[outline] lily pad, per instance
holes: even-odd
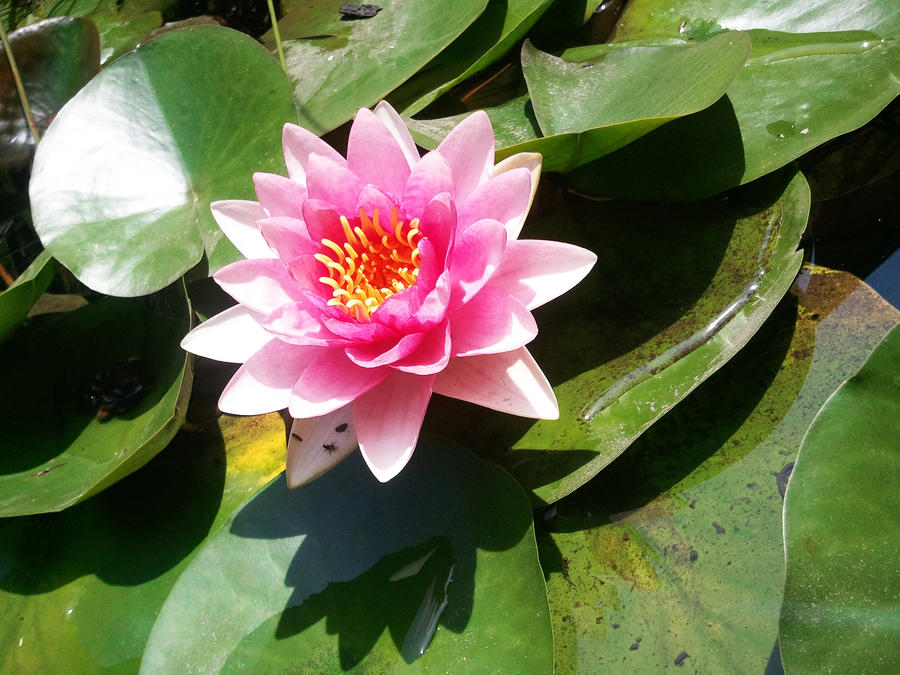
[[[0,394],[0,426],[3,430],[3,445],[0,454],[0,517],[58,511],[100,491],[144,465],[170,441],[182,423],[191,387],[190,363],[178,343],[189,328],[189,309],[183,288],[176,286],[141,300],[107,299],[66,314],[37,319],[3,345],[0,368],[9,384]],[[93,394],[92,381],[115,401],[105,413],[89,405],[87,394]]]
[[[701,40],[727,29],[745,30],[754,42],[751,57],[727,91],[728,105],[696,114],[660,128],[631,145],[581,170],[572,183],[579,191],[607,196],[678,201],[701,199],[773,171],[828,140],[866,124],[900,92],[900,41],[900,16],[890,1],[868,0],[853,5],[853,12],[839,11],[833,3],[786,1],[767,4],[764,12],[756,2],[716,0],[678,2],[647,0],[628,4],[613,40],[625,43],[637,39],[685,38]]]
[[[592,663],[592,669],[646,673],[681,666],[691,672],[780,672],[776,642],[785,570],[782,539],[782,496],[803,433],[831,393],[858,367],[900,319],[899,313],[852,275],[821,268],[805,268],[790,294],[740,353],[587,485],[544,512],[546,528],[538,537],[552,611],[557,673],[573,673]],[[876,651],[887,653],[884,640]],[[810,663],[810,672],[824,672]]]
[[[142,662],[142,672],[205,671],[269,672],[300,668],[312,672],[392,672],[412,663],[412,670],[534,672],[552,672],[552,641],[544,583],[537,557],[531,513],[526,497],[507,473],[450,444],[424,440],[402,474],[385,485],[375,481],[358,452],[316,481],[290,492],[281,478],[257,495],[203,548],[172,589],[154,627]]]
[[[862,672],[895,673],[900,667],[900,659],[895,648],[900,632],[896,618],[900,589],[900,578],[892,562],[900,558],[900,532],[896,518],[900,510],[900,496],[893,481],[900,469],[897,441],[900,436],[897,403],[900,398],[900,330],[894,328],[857,374],[842,385],[826,403],[804,437],[785,501],[784,523],[787,576],[781,618],[780,646],[785,669],[793,673],[818,673],[844,669],[849,664]]]
[[[548,8],[552,4],[551,0],[509,0],[501,2],[489,2],[483,14],[454,42],[388,97],[391,103],[405,115],[414,115],[456,85],[482,70],[498,59],[523,37]]]
[[[530,217],[522,236],[565,240],[596,251],[599,259],[592,273],[570,293],[534,312],[541,332],[529,348],[550,380],[561,406],[558,421],[534,421],[498,415],[466,404],[441,400],[433,401],[426,423],[506,466],[532,494],[533,504],[551,503],[578,488],[621,454],[630,444],[743,347],[788,290],[799,268],[802,254],[796,249],[808,216],[809,190],[801,174],[789,181],[776,175],[727,201],[675,208],[629,203],[587,201],[573,195],[535,201],[538,212]],[[541,218],[539,211],[542,205],[551,212]],[[472,420],[461,429],[458,419]]]
[[[0,603],[5,607],[0,623],[0,640],[11,648],[0,650],[0,669],[4,672],[70,672],[87,673],[136,672],[152,625],[170,589],[200,547],[224,524],[233,512],[284,468],[285,426],[279,414],[242,418],[224,416],[204,431],[181,432],[165,450],[142,469],[96,497],[63,512],[7,520],[0,524]]]
[[[8,37],[38,129],[44,131],[61,107],[87,83],[99,70],[100,48],[98,32],[94,24],[87,20],[74,18],[53,18],[13,31]],[[4,146],[0,159],[0,169],[27,165],[34,145],[5,51],[0,45],[0,145]]]
[[[544,171],[567,171],[617,150],[671,120],[704,109],[717,101],[740,70],[750,52],[750,37],[738,32],[728,32],[702,43],[664,41],[599,45],[571,49],[556,57],[539,51],[526,41],[522,50],[522,65],[530,94],[486,110],[494,126],[498,160],[519,152],[539,152],[544,156]],[[417,142],[433,149],[464,114],[441,119],[409,121]]]
[[[316,0],[300,6],[278,21],[287,67],[302,125],[317,134],[323,134],[352,118],[359,108],[373,105],[423,67],[474,22],[487,6],[487,0],[465,0],[437,5],[430,0],[381,0],[381,10],[371,18],[347,21],[333,1]],[[271,31],[262,37],[264,42],[274,49],[274,37]]]
[[[52,280],[56,270],[56,264],[52,257],[45,250],[33,262],[16,280],[14,284],[0,294],[0,339],[6,336],[23,320]]]
[[[227,29],[203,26],[168,33],[115,61],[79,92],[59,114],[36,151],[30,194],[34,225],[46,248],[90,288],[115,296],[136,296],[162,289],[206,257],[210,272],[241,257],[213,220],[208,204],[222,198],[253,198],[252,172],[261,171],[283,172],[280,132],[284,123],[297,120],[286,78],[270,55],[250,37]]]

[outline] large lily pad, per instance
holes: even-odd
[[[728,32],[702,43],[664,41],[600,45],[570,49],[558,57],[541,52],[526,41],[522,50],[522,64],[530,95],[518,97],[486,110],[495,129],[498,160],[519,152],[539,152],[544,156],[544,171],[567,171],[618,149],[671,120],[706,108],[720,98],[741,68],[750,52],[750,37],[738,32]],[[418,142],[432,149],[466,115],[457,115],[441,119],[409,121]]]
[[[784,165],[817,146],[868,122],[900,92],[900,15],[888,0],[867,0],[853,5],[852,12],[838,11],[833,3],[782,0],[760,12],[759,3],[724,0],[700,0],[674,3],[667,0],[629,2],[613,40],[626,42],[636,39],[688,38],[701,40],[728,28],[747,31],[753,42],[752,56],[727,91],[727,103],[667,125],[578,173],[574,182],[579,190],[601,195],[681,201],[703,198],[754,179]]]
[[[460,403],[436,400],[425,422],[503,464],[530,490],[535,504],[554,502],[590,479],[743,347],[788,290],[800,265],[801,253],[796,250],[809,210],[809,192],[804,179],[798,174],[787,186],[777,177],[725,202],[675,208],[615,202],[594,202],[571,196],[545,204],[552,213],[530,218],[522,236],[567,240],[594,250],[600,258],[593,272],[572,292],[535,312],[541,332],[530,348],[550,379],[560,403],[560,420],[536,422],[500,415]],[[462,429],[457,421],[463,417],[472,420]]]
[[[136,672],[152,625],[170,589],[202,544],[226,522],[231,513],[284,468],[285,426],[280,416],[274,414],[262,417],[239,418],[223,417],[206,431],[181,432],[164,452],[139,471],[100,495],[63,512],[8,520],[0,524],[0,601],[5,609],[0,620],[0,640],[11,647],[0,651],[0,669],[4,672],[70,672],[87,673]]]
[[[900,496],[894,482],[900,468],[897,440],[900,436],[897,404],[900,399],[900,330],[894,329],[855,376],[843,384],[825,404],[804,438],[785,502],[784,523],[787,575],[781,619],[780,644],[784,665],[790,673],[817,673],[842,670],[849,664],[861,672],[893,674],[900,669],[900,656],[895,648],[900,632],[896,618],[900,596],[900,580],[894,563],[900,556],[900,532],[896,515],[900,512]]]
[[[211,271],[240,257],[211,217],[209,203],[220,198],[254,198],[251,175],[255,171],[284,171],[281,149],[281,128],[286,121],[296,121],[287,80],[274,59],[251,38],[225,28],[197,27],[165,34],[107,67],[69,102],[52,124],[36,153],[30,193],[35,228],[47,249],[91,289],[118,296],[142,295],[163,288],[197,264],[205,253]]]
[[[499,58],[525,35],[551,4],[551,0],[497,0],[489,2],[483,14],[455,41],[392,94],[388,100],[405,115],[414,115],[454,86],[482,70]]]
[[[60,108],[98,72],[100,63],[100,44],[97,29],[90,21],[74,18],[57,18],[46,20],[11,32],[9,40],[38,129],[43,132]],[[4,146],[0,158],[0,169],[27,165],[34,143],[23,110],[5,51],[0,44],[0,145]]]
[[[191,386],[190,363],[178,343],[189,328],[189,310],[183,288],[176,286],[141,300],[107,299],[66,314],[35,321],[4,344],[0,359],[0,368],[10,384],[0,392],[0,426],[3,430],[3,444],[0,453],[0,517],[61,510],[99,491],[144,465],[170,441],[183,421]],[[132,401],[136,406],[101,420],[85,399],[92,381],[101,381],[103,393],[136,388],[135,379],[146,393]]]
[[[545,513],[548,532],[538,534],[552,612],[558,673],[573,673],[584,669],[652,673],[681,665],[691,672],[779,672],[776,642],[785,568],[782,543],[782,496],[802,435],[824,402],[848,375],[855,371],[900,318],[900,314],[863,283],[848,274],[820,268],[806,268],[790,294],[741,353],[649,431],[595,479]],[[876,651],[888,652],[883,641]]]
[[[162,609],[145,652],[142,672],[206,671],[265,672],[301,669],[313,672],[394,672],[409,663],[413,670],[459,671],[552,672],[552,641],[543,578],[537,558],[531,513],[526,496],[505,472],[454,446],[423,440],[405,472],[385,485],[375,481],[357,452],[315,482],[290,492],[281,478],[255,497],[204,547],[178,581]]]
[[[45,250],[22,273],[11,286],[0,294],[0,340],[7,335],[23,320],[52,280],[56,270],[56,263]]]
[[[377,4],[382,8],[371,18],[349,21],[339,12],[336,3],[326,0],[317,0],[300,5],[278,22],[287,66],[301,125],[318,134],[326,133],[353,117],[359,108],[373,105],[415,73],[459,36],[485,9],[488,0],[462,0],[437,6],[430,0],[384,0]],[[262,37],[269,46],[275,45],[272,31]]]

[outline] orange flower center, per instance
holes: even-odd
[[[381,226],[377,208],[370,218],[361,207],[357,224],[352,225],[344,215],[340,217],[345,242],[338,243],[326,238],[321,240],[322,250],[313,257],[327,268],[327,275],[319,278],[320,282],[330,287],[333,295],[327,304],[340,307],[359,321],[369,321],[371,315],[388,297],[415,284],[419,271],[420,259],[418,245],[421,235],[418,228],[419,220],[414,218],[408,225],[399,219],[396,207],[391,214],[391,222],[388,230]]]

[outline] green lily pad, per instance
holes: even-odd
[[[531,512],[525,495],[505,472],[450,444],[423,440],[405,471],[387,484],[378,484],[357,452],[313,483],[290,492],[281,478],[247,503],[201,551],[178,580],[161,611],[145,651],[141,672],[199,671],[270,672],[301,668],[312,672],[393,672],[410,663],[413,670],[532,672],[552,672],[552,642],[543,577],[538,563]]]
[[[322,0],[302,4],[278,22],[286,63],[302,125],[317,134],[322,134],[335,128],[353,117],[359,108],[373,105],[409,78],[458,37],[485,9],[488,0],[462,0],[437,6],[430,0],[384,0],[378,3],[381,9],[374,17],[358,20],[346,20],[334,2]],[[274,50],[274,34],[270,30],[262,39]]]
[[[8,335],[27,315],[52,280],[56,270],[56,264],[52,257],[45,250],[33,262],[16,280],[14,284],[0,294],[0,339]]]
[[[494,126],[498,160],[519,152],[539,152],[544,156],[544,171],[567,171],[617,150],[671,120],[706,108],[719,99],[741,68],[750,52],[750,39],[741,32],[728,32],[702,43],[674,42],[597,45],[566,50],[560,58],[539,51],[526,41],[522,50],[522,64],[530,94],[486,110]],[[409,121],[417,142],[432,149],[465,114],[441,119]]]
[[[38,129],[44,131],[61,107],[87,83],[99,70],[99,38],[96,27],[88,20],[74,18],[57,18],[46,20],[14,31],[8,37]],[[7,57],[0,45],[0,145],[4,146],[0,158],[0,169],[27,165],[34,145]]]
[[[537,534],[553,617],[557,673],[574,673],[591,663],[594,671],[658,672],[682,665],[688,672],[780,672],[776,641],[785,571],[782,538],[782,494],[803,434],[827,398],[865,359],[898,321],[900,314],[863,283],[847,274],[821,268],[805,269],[784,301],[742,351],[592,481],[545,513],[546,530]],[[884,640],[876,651],[887,653]]]
[[[775,170],[830,139],[866,124],[900,92],[900,17],[891,1],[871,0],[856,3],[850,16],[832,3],[782,0],[760,12],[759,3],[747,1],[701,0],[674,3],[669,0],[647,0],[628,4],[614,38],[627,44],[630,40],[676,38],[703,39],[729,28],[746,31],[754,42],[751,57],[727,91],[727,103],[662,127],[633,144],[582,169],[572,180],[577,190],[605,196],[678,201],[702,199]]]
[[[482,70],[498,59],[522,38],[552,4],[551,0],[509,0],[489,2],[483,14],[454,42],[388,97],[390,102],[405,115],[414,115],[456,85]]]
[[[286,79],[275,60],[253,39],[229,29],[202,26],[168,33],[115,61],[80,91],[58,115],[36,152],[30,192],[34,225],[46,248],[90,288],[112,295],[136,296],[162,289],[206,257],[210,272],[241,257],[217,226],[208,208],[211,201],[255,197],[251,177],[254,171],[284,172],[280,134],[284,122],[297,120]]]
[[[749,340],[791,285],[802,259],[796,249],[808,215],[809,191],[803,176],[797,175],[785,187],[785,178],[774,177],[729,201],[675,208],[628,203],[587,201],[571,194],[564,200],[548,191],[548,214],[541,217],[541,195],[522,235],[526,238],[553,238],[574,243],[596,251],[599,259],[592,273],[572,291],[534,312],[541,332],[529,348],[551,381],[560,404],[560,420],[535,422],[494,413],[465,404],[442,400],[434,401],[426,423],[506,466],[531,493],[534,504],[551,503],[578,488],[622,453],[630,444],[728,360]],[[472,419],[461,429],[458,419]]]
[[[3,430],[3,445],[0,454],[0,517],[57,511],[97,493],[145,464],[170,441],[182,423],[191,387],[190,363],[178,343],[189,328],[189,310],[183,288],[175,286],[159,294],[138,300],[107,299],[66,314],[36,320],[4,344],[0,360],[0,368],[11,385],[0,391],[0,426]],[[94,380],[101,388],[97,395],[109,393],[115,403],[124,399],[121,411],[113,410],[107,419],[85,400]],[[132,399],[124,398],[137,388],[140,393]]]
[[[900,631],[896,617],[900,579],[893,564],[900,555],[900,532],[896,516],[900,511],[900,496],[893,481],[900,469],[897,441],[900,436],[897,403],[900,398],[900,330],[893,329],[857,374],[842,385],[826,403],[804,437],[783,508],[787,573],[780,628],[781,655],[787,672],[818,673],[845,669],[849,665],[863,673],[896,673],[900,665],[896,646]]]
[[[150,631],[165,598],[202,543],[220,529],[231,513],[284,468],[285,428],[279,414],[243,418],[223,417],[206,431],[181,432],[165,450],[142,469],[96,497],[63,512],[11,519],[0,522],[0,601],[5,609],[0,620],[0,640],[11,648],[0,650],[0,669],[4,672],[72,672],[85,673],[136,672]]]

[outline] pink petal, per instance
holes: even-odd
[[[357,175],[344,165],[333,160],[317,154],[312,154],[307,167],[307,186],[309,194],[309,199],[316,199],[331,204],[339,214],[351,218],[357,216],[357,201],[364,184]]]
[[[280,260],[264,259],[254,259],[235,262],[220,269],[212,277],[233,298],[250,309],[262,314],[268,314],[282,305],[301,299],[300,289]]]
[[[375,106],[374,111],[375,115],[382,121],[391,132],[402,151],[410,168],[414,167],[419,162],[419,154],[415,144],[409,131],[399,115],[390,104],[385,101],[381,101]]]
[[[305,185],[299,184],[288,178],[279,175],[266,173],[254,173],[253,178],[256,192],[260,203],[272,217],[283,216],[300,219],[302,203],[307,199],[307,191]]]
[[[491,285],[501,287],[531,310],[569,290],[585,277],[597,260],[597,256],[589,250],[562,242],[535,240],[519,240],[509,242],[500,265],[490,280]]]
[[[262,326],[263,316],[255,313],[240,305],[236,305],[210,318],[189,332],[181,342],[181,347],[191,353],[215,360],[236,363],[243,363],[272,339],[272,335],[264,330]]]
[[[467,303],[451,314],[452,353],[454,357],[461,357],[504,352],[520,348],[535,338],[538,332],[538,327],[531,314],[524,305],[501,289],[487,285]]]
[[[463,202],[482,183],[486,181],[491,175],[494,163],[494,136],[490,120],[484,111],[477,111],[464,120],[451,131],[434,152],[441,154],[450,165],[455,186],[455,198],[457,202]]]
[[[447,368],[437,374],[434,385],[435,392],[503,412],[531,418],[557,419],[559,414],[557,401],[549,383],[538,366],[524,346],[516,350],[499,354],[452,358]]]
[[[302,208],[304,221],[311,241],[317,243],[326,238],[335,242],[342,242],[344,236],[340,220],[340,216],[329,203],[312,199],[305,201]]]
[[[277,339],[273,339],[252,356],[236,373],[225,388],[219,400],[219,409],[229,414],[250,415],[268,413],[287,407],[293,387],[301,374],[321,351],[319,347],[300,347],[287,344]]]
[[[350,169],[365,183],[371,184],[397,195],[402,193],[411,169],[402,149],[389,129],[373,112],[365,108],[358,111],[351,128],[348,141],[347,163]]]
[[[274,258],[275,254],[268,246],[260,233],[256,222],[269,216],[261,205],[256,202],[241,200],[224,200],[211,203],[210,208],[213,216],[219,226],[227,237],[246,258]]]
[[[315,135],[302,127],[292,124],[285,124],[283,131],[283,146],[285,161],[290,178],[295,182],[306,185],[307,181],[307,173],[311,155],[316,154],[330,159],[342,165],[346,165],[344,158],[330,146]]]
[[[259,229],[270,248],[274,250],[282,262],[286,263],[301,255],[318,253],[319,247],[311,241],[305,225],[303,221],[288,217],[274,217],[264,219],[259,221]]]
[[[266,317],[264,323],[265,330],[286,342],[299,345],[334,346],[343,346],[347,344],[347,340],[334,335],[323,326],[320,313],[311,308],[308,302],[301,301],[281,306]]]
[[[379,481],[386,482],[398,474],[410,459],[416,444],[432,390],[433,376],[418,376],[395,371],[378,386],[359,398],[353,405],[353,412],[360,449],[369,468]]]
[[[429,290],[417,285],[389,297],[372,315],[372,320],[388,327],[399,333],[424,332],[441,323],[446,315],[450,294],[449,284],[445,277],[440,277],[433,289]]]
[[[379,213],[380,222],[390,222],[390,214],[397,205],[394,199],[383,192],[373,185],[366,185],[360,193],[358,200],[358,207],[363,209],[369,217],[373,217],[376,209]]]
[[[306,292],[313,292],[323,304],[333,297],[332,289],[318,280],[327,275],[327,271],[323,264],[314,258],[314,254],[303,254],[293,259],[289,265],[290,274],[299,289]]]
[[[418,375],[428,375],[436,373],[444,369],[450,360],[451,348],[450,321],[445,319],[443,323],[439,325],[426,334],[425,338],[417,348],[407,357],[392,364],[393,369]]]
[[[389,339],[392,337],[396,338],[397,334],[389,328],[376,322],[360,323],[345,314],[342,318],[323,318],[323,324],[335,335],[349,339],[356,343],[365,342],[370,342]]]
[[[294,387],[290,397],[289,410],[291,415],[296,418],[304,418],[315,417],[329,413],[349,403],[369,390],[387,377],[391,372],[389,368],[361,368],[350,361],[341,349],[328,349],[323,352],[306,368]]]
[[[307,419],[294,419],[287,447],[286,464],[286,475],[288,487],[294,488],[305,484],[324,474],[345,458],[357,448],[356,437],[350,405],[323,416]]]
[[[542,157],[540,153],[519,153],[501,161],[493,167],[492,176],[497,177],[508,171],[524,168],[529,171],[531,178],[531,190],[528,205],[525,210],[526,216],[529,211],[538,187],[542,164]],[[519,231],[515,231],[512,227],[508,225],[508,236],[509,240],[513,240],[517,239],[519,235]],[[520,228],[524,221],[523,215],[523,221],[518,224]]]
[[[448,193],[442,193],[433,198],[428,204],[421,218],[419,228],[424,237],[428,238],[434,247],[442,271],[446,263],[446,258],[454,241],[457,225],[457,216],[454,203]]]
[[[445,157],[433,152],[426,154],[413,169],[406,184],[401,201],[401,208],[405,218],[409,221],[413,218],[422,218],[428,204],[437,196],[444,193],[454,195],[455,189],[451,168]]]
[[[457,217],[458,227],[461,232],[471,224],[482,219],[492,219],[503,223],[508,233],[515,232],[514,236],[507,236],[508,239],[515,239],[522,226],[530,204],[531,194],[531,176],[527,170],[523,168],[506,172],[482,184],[471,194],[467,200],[458,206]]]
[[[456,237],[449,266],[452,295],[451,306],[456,307],[466,302],[478,293],[497,268],[502,260],[507,240],[506,230],[500,222],[489,220],[482,220],[473,224]]]
[[[425,336],[421,333],[412,333],[395,340],[377,343],[370,343],[345,349],[345,353],[349,359],[358,365],[365,368],[374,368],[392,364],[400,359],[409,356],[422,342]]]

